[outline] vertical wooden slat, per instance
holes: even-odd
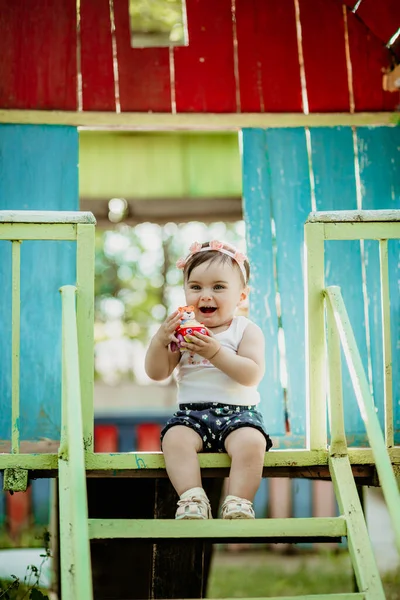
[[[177,112],[236,112],[238,108],[236,102],[236,86],[234,72],[233,33],[231,5],[231,0],[186,0],[189,41],[188,47],[174,47],[175,81],[176,107]]]
[[[297,518],[308,518],[313,516],[312,511],[312,495],[313,481],[308,479],[291,479],[291,490],[292,494],[291,503],[292,507],[291,516]],[[303,548],[312,548],[312,543],[304,542],[298,545]]]
[[[21,245],[19,241],[14,241],[12,244],[12,424],[11,445],[13,453],[19,453],[20,449],[20,423],[19,419],[20,413],[20,290],[21,274],[20,270],[21,264],[20,255]]]
[[[265,375],[259,387],[261,398],[260,409],[264,417],[268,431],[274,435],[285,435],[285,427],[283,390],[280,382],[278,338],[278,319],[276,310],[273,248],[271,226],[271,186],[266,144],[265,131],[245,129],[242,134],[242,144],[244,217],[246,222],[247,240],[247,250],[252,270],[251,274],[250,315],[263,331],[266,339],[265,359],[267,367]]]
[[[400,130],[396,128],[358,128],[357,133],[362,195],[362,209],[400,209]],[[371,347],[372,374],[374,399],[382,427],[384,426],[383,391],[384,382],[382,342],[380,271],[378,241],[365,241],[367,295],[369,299],[369,316]],[[394,240],[389,243],[389,257],[390,313],[392,332],[392,352],[393,398],[400,398],[400,348],[398,348],[400,303],[398,283],[399,272],[400,241]],[[400,406],[396,401],[394,406],[395,440],[400,440]]]
[[[386,0],[379,4],[379,10],[377,10],[376,0],[363,0],[357,10],[357,15],[374,34],[380,38],[382,42],[386,45],[399,28],[400,24],[400,3],[396,0]]]
[[[39,3],[35,0],[16,0],[11,3],[6,0],[0,0],[0,7],[0,83],[0,106],[4,108],[48,110],[54,109],[65,110],[75,110],[77,105],[76,78],[76,0],[53,0]]]
[[[292,501],[291,492],[291,480],[288,478],[280,478],[272,477],[269,482],[270,505],[269,510],[269,518],[287,518],[291,516],[291,499]],[[289,547],[289,545],[285,543],[274,544],[273,548],[276,549],[283,550]]]
[[[138,111],[171,112],[171,90],[169,56],[169,48],[155,48],[135,49],[131,47],[130,38],[130,30],[128,0],[114,0],[115,35],[117,51],[119,86],[119,96],[121,111]]]
[[[329,389],[328,404],[328,408],[331,438],[330,443],[330,454],[340,454],[342,455],[347,453],[345,428],[344,423],[342,380],[341,353],[340,340],[333,313],[330,303],[328,302],[326,307],[328,366]]]
[[[303,50],[309,112],[343,111],[347,112],[349,108],[349,97],[345,51],[343,15],[341,6],[333,0],[299,0]]]
[[[42,479],[37,479],[32,481],[31,486],[32,511],[33,521],[37,525],[49,526],[50,520],[50,506],[51,500],[50,479]]]
[[[285,336],[286,354],[286,364],[288,376],[288,408],[291,433],[302,436],[306,434],[306,401],[304,353],[305,349],[303,261],[304,224],[311,209],[311,200],[308,159],[304,129],[281,129],[279,130],[267,130],[266,135],[269,168],[271,177],[272,216],[275,221],[276,230],[277,283],[280,296],[283,328]]]
[[[389,280],[388,257],[388,240],[380,240],[379,245],[380,271],[381,277],[381,305],[382,309],[383,357],[384,389],[384,408],[385,430],[385,439],[388,447],[393,447],[393,413],[392,372],[391,332],[390,331],[390,295]]]
[[[21,339],[20,428],[21,440],[36,440],[42,438],[59,439],[61,406],[59,401],[61,384],[60,353],[61,329],[59,287],[67,283],[74,283],[76,279],[75,242],[28,241],[23,243],[21,250]],[[78,206],[78,136],[76,128],[59,126],[0,125],[0,208],[35,210],[76,210]],[[4,335],[0,336],[0,356],[3,357],[0,381],[0,439],[10,439],[11,359],[11,254],[8,241],[0,244],[0,269],[3,287],[0,297],[0,314],[4,316]]]
[[[302,112],[300,73],[297,44],[294,3],[277,0],[236,0],[237,41],[238,45],[238,67],[241,107],[241,112]],[[278,63],[275,57],[279,57]]]
[[[399,93],[383,92],[382,81],[383,70],[389,68],[391,63],[390,52],[379,39],[375,37],[367,27],[352,13],[348,10],[347,17],[350,57],[352,68],[352,73],[355,109],[357,112],[364,111],[377,111],[394,110],[399,102]]]
[[[353,136],[351,128],[311,128],[312,159],[315,183],[316,210],[325,211],[357,209],[357,203],[354,158]],[[359,240],[353,241],[331,241],[325,243],[325,270],[326,284],[340,286],[356,337],[366,372],[368,368],[368,360],[364,319],[360,246]],[[345,366],[343,372],[343,387],[346,429],[349,444],[359,444],[354,436],[360,435],[365,443],[365,429],[358,410],[347,366]]]
[[[114,76],[113,67],[113,57],[109,0],[80,0],[80,36],[83,110],[116,111]]]
[[[316,480],[312,482],[313,486],[313,517],[332,517],[336,516],[336,506],[335,495],[331,481]],[[328,543],[324,542],[322,543],[313,544],[315,547],[321,549],[329,550],[337,547],[337,543],[333,542]]]
[[[80,369],[83,427],[83,431],[85,450],[93,450],[94,404],[94,263],[95,241],[95,230],[94,225],[80,224],[77,227],[77,298],[76,302]]]

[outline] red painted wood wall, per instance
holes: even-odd
[[[390,50],[385,46],[400,26],[400,2],[396,0],[362,0],[353,14],[355,0],[233,0],[186,0],[189,40],[188,47],[136,49],[130,46],[128,0],[114,0],[114,14],[110,17],[109,0],[80,0],[80,15],[76,15],[76,0],[49,0],[44,3],[39,0],[0,0],[0,108],[74,111],[193,112],[227,113],[244,112],[303,112],[307,103],[310,112],[349,111],[353,103],[355,111],[393,110],[399,104],[399,94],[382,91],[382,71],[395,63],[396,45]],[[304,71],[300,67],[299,41],[300,32]],[[348,35],[348,52],[346,56],[346,35]]]

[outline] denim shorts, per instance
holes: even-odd
[[[203,441],[203,452],[226,452],[224,443],[227,436],[232,432],[241,427],[251,427],[260,431],[263,435],[266,441],[266,452],[272,447],[272,442],[265,429],[262,415],[257,411],[256,406],[245,406],[229,405],[218,403],[191,403],[187,404],[180,404],[179,408],[169,420],[161,432],[161,445],[164,436],[168,429],[177,425],[183,425],[191,428],[199,434]]]

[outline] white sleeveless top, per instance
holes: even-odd
[[[235,381],[219,369],[214,366],[206,359],[197,354],[192,354],[188,351],[184,351],[177,368],[178,398],[178,404],[215,402],[233,405],[257,405],[261,400],[256,386],[245,386]],[[241,315],[233,318],[232,322],[228,329],[215,335],[215,337],[225,349],[236,354],[249,320]]]

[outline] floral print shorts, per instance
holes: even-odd
[[[199,434],[203,441],[203,452],[226,452],[224,442],[227,436],[233,431],[241,427],[252,427],[260,431],[266,439],[266,452],[272,447],[272,442],[265,429],[262,415],[257,411],[256,406],[245,406],[229,405],[218,403],[191,403],[187,404],[180,404],[179,408],[169,420],[161,432],[161,443],[166,432],[172,427],[178,425],[184,425],[190,427]]]

